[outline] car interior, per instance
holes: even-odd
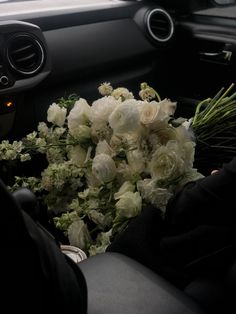
[[[98,97],[98,86],[104,82],[109,82],[115,87],[125,86],[137,96],[141,82],[146,82],[151,86],[164,98],[169,98],[177,103],[176,115],[191,118],[198,102],[208,97],[212,97],[223,87],[227,87],[235,81],[236,59],[236,0],[94,0],[19,0],[11,1],[0,1],[0,139],[12,141],[19,139],[35,129],[40,121],[46,121],[48,107],[62,97],[76,94],[92,102]],[[235,265],[227,271],[220,284],[217,277],[209,281],[202,277],[180,290],[144,266],[122,254],[104,253],[81,262],[80,266],[88,285],[88,313],[182,313],[223,313],[222,308],[217,310],[217,299],[224,294],[224,287],[221,283],[226,281],[235,288],[236,282],[236,274]],[[228,307],[224,313],[232,313]]]

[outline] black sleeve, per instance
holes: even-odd
[[[40,314],[53,312],[62,314],[72,312],[76,307],[79,313],[87,313],[87,288],[85,279],[78,265],[73,265],[71,261],[63,254],[52,236],[43,229],[40,225],[33,221],[29,215],[23,211],[1,180],[0,181],[1,217],[2,224],[0,229],[2,254],[1,263],[1,284],[3,288],[1,294],[1,305],[7,307],[9,312],[19,312]]]
[[[175,230],[187,231],[200,225],[214,225],[231,226],[235,225],[235,217],[236,219],[235,208],[236,182],[236,157],[232,161],[227,164],[223,165],[222,169],[216,174],[205,177],[194,182],[189,183],[171,199],[167,207],[166,214],[166,221],[167,229],[171,226],[171,230]]]

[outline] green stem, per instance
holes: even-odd
[[[207,118],[209,115],[216,107],[224,98],[229,92],[232,88],[233,88],[234,84],[233,82],[230,86],[225,92],[215,103],[216,104],[213,104],[209,111],[205,115],[203,118],[203,120],[207,119]]]
[[[161,98],[157,92],[156,91],[155,89],[154,91],[156,96],[158,100],[158,102],[161,102]]]
[[[193,120],[192,125],[195,125],[197,121],[200,110],[202,106],[203,105],[207,103],[210,103],[208,102],[212,99],[210,98],[208,98],[200,102],[197,106]]]

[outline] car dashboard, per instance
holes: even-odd
[[[2,3],[1,2],[0,28],[0,137],[19,138],[35,128],[39,121],[45,121],[49,105],[60,98],[75,94],[92,101],[99,96],[97,89],[102,82],[110,82],[114,87],[124,86],[137,93],[141,83],[145,81],[158,90],[162,97],[168,97],[186,99],[200,99],[220,86],[233,80],[233,69],[235,63],[236,37],[236,21],[225,17],[206,14],[207,9],[202,10],[194,9],[194,12],[186,12],[186,7],[183,1],[149,1],[57,1],[57,5],[49,0]],[[212,53],[218,53],[223,51],[229,52],[228,57],[211,58]],[[214,89],[205,84],[212,78]],[[222,77],[227,71],[227,81]],[[45,8],[45,1],[50,4]],[[216,74],[219,79],[216,83]]]

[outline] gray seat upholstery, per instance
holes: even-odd
[[[152,271],[141,264],[126,256],[119,253],[109,253],[107,252],[90,258],[79,263],[79,266],[83,273],[87,284],[88,292],[88,313],[107,314],[157,314],[197,314],[204,313],[189,297]]]

